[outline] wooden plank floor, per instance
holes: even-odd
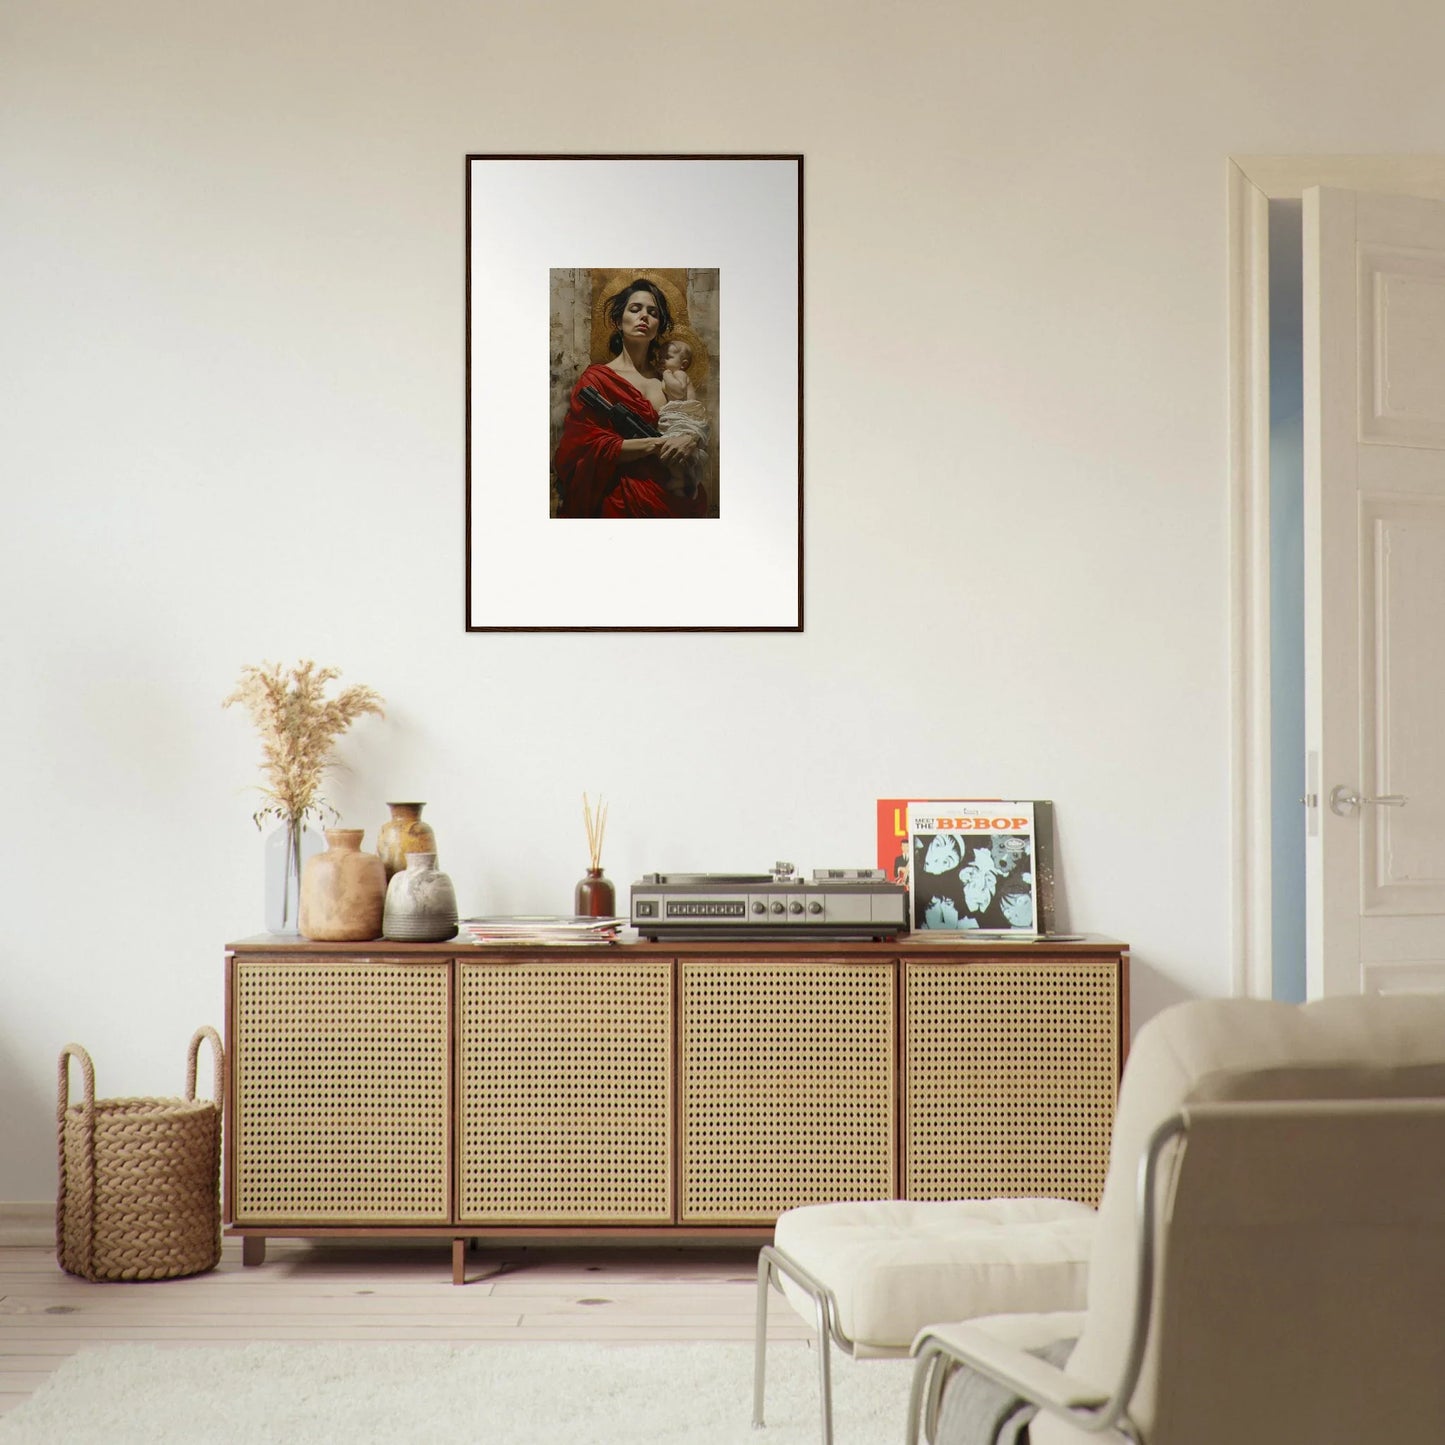
[[[265,1265],[248,1269],[241,1264],[239,1240],[227,1239],[218,1269],[186,1280],[96,1285],[60,1272],[50,1248],[0,1248],[0,1413],[15,1407],[70,1355],[103,1343],[148,1342],[168,1347],[241,1345],[258,1341],[413,1341],[457,1343],[493,1340],[586,1340],[591,1341],[752,1340],[757,1249],[511,1248],[468,1253],[466,1285],[452,1286],[449,1240],[425,1243],[269,1241]],[[769,1309],[770,1339],[808,1339],[809,1327],[774,1293]]]

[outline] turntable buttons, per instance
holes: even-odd
[[[820,901],[814,900],[809,902],[808,907],[808,913],[815,915],[823,914],[824,906]]]
[[[767,910],[767,905],[761,900],[754,900],[751,905],[751,911],[755,914],[764,914]]]
[[[804,910],[803,904],[799,901],[795,900],[789,904],[789,911],[794,914],[801,914]]]
[[[771,912],[776,915],[781,915],[785,910],[785,906],[782,901],[774,901],[770,906]]]

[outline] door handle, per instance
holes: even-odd
[[[1365,797],[1345,785],[1338,785],[1330,792],[1329,803],[1332,811],[1340,816],[1348,817],[1360,806],[1374,806],[1403,807],[1407,802],[1407,796],[1398,794],[1388,794],[1377,797]]]

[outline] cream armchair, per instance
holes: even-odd
[[[1134,1441],[1157,1445],[1435,1445],[1445,1439],[1445,997],[1330,999],[1300,1008],[1259,1001],[1205,1001],[1177,1006],[1150,1021],[1136,1039],[1122,1086],[1109,1173],[1092,1246],[1086,1311],[1081,1315],[1001,1315],[922,1331],[906,1438],[913,1445],[921,1426],[934,1445],[987,1445],[1020,1439],[1013,1424],[994,1434],[1002,1410],[980,1382],[987,1378],[1038,1409],[1025,1438],[1033,1445]],[[1050,1343],[1060,1364],[1038,1358]]]

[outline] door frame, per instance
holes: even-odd
[[[1231,730],[1230,736],[1232,949],[1232,988],[1235,996],[1272,997],[1272,919],[1270,705],[1269,289],[1268,201],[1301,198],[1304,189],[1317,185],[1445,199],[1445,156],[1231,156],[1227,160],[1230,568]]]

